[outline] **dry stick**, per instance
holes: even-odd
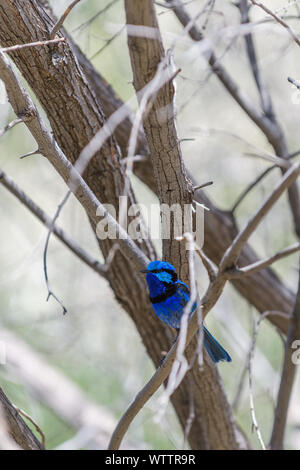
[[[268,14],[273,17],[276,22],[277,22],[286,29],[292,38],[296,43],[299,47],[300,45],[300,38],[292,28],[281,18],[274,12],[267,7],[262,3],[258,1],[254,0],[250,0],[252,4],[258,6]]]
[[[300,251],[300,243],[296,243],[282,250],[268,258],[267,259],[258,261],[250,265],[246,266],[242,268],[232,270],[229,275],[231,279],[239,279],[252,274],[269,266],[275,262],[296,252]]]
[[[41,428],[40,427],[32,417],[23,410],[14,405],[13,406],[18,413],[30,421],[34,426],[36,430],[40,435],[41,437],[41,441],[44,448],[46,448],[46,440],[45,435]]]
[[[92,22],[93,22],[101,15],[110,9],[118,0],[112,0],[112,1],[94,15],[88,20],[82,24],[81,24],[73,30],[71,32],[72,34],[78,32],[76,31],[81,31],[85,29],[86,27],[90,26]]]
[[[243,230],[239,232],[230,246],[226,251],[220,265],[220,270],[224,271],[234,266],[240,254],[245,243],[265,216],[270,209],[284,192],[287,189],[295,182],[300,174],[300,162],[294,164],[286,172],[277,184],[275,188],[256,212],[249,220]]]
[[[10,102],[16,114],[26,114],[32,117],[25,121],[26,125],[36,141],[41,152],[49,160],[71,189],[70,179],[72,173],[72,180],[78,188],[75,195],[93,221],[97,224],[97,211],[105,216],[109,224],[115,228],[119,239],[118,242],[123,253],[133,264],[137,270],[145,269],[149,262],[147,256],[140,250],[127,233],[117,222],[99,201],[81,176],[67,159],[45,126],[33,102],[28,94],[22,86],[4,55],[0,53],[0,77],[4,82],[6,87]]]
[[[23,159],[30,156],[34,155],[41,154],[40,150],[38,149],[31,151],[25,154],[20,156],[20,157],[18,158]]]
[[[23,119],[21,118],[17,118],[5,126],[1,131],[0,129],[0,137],[2,137],[5,133],[16,125],[23,122]]]
[[[291,83],[298,89],[300,89],[300,82],[290,77],[289,76],[287,80]]]
[[[276,315],[285,317],[290,318],[290,315],[282,312],[274,311],[267,311],[262,314],[254,325],[253,337],[248,359],[249,381],[249,392],[250,408],[251,416],[254,428],[257,434],[257,436],[263,450],[266,450],[266,447],[262,438],[259,426],[257,421],[254,404],[253,386],[252,379],[253,373],[252,375],[254,353],[259,327],[261,323],[267,316],[272,315]]]
[[[52,225],[52,219],[13,181],[0,169],[0,183],[12,194],[34,215],[48,228]],[[106,265],[104,265],[85,251],[81,246],[77,244],[60,228],[54,225],[53,230],[53,234],[66,246],[82,261],[101,276],[107,279],[107,272]]]
[[[42,450],[44,449],[42,445],[36,437],[20,415],[16,410],[3,391],[0,387],[0,419],[3,420],[2,414],[2,410],[3,410],[7,426],[7,430],[15,443],[16,443],[15,449],[17,448],[25,450]],[[4,450],[1,446],[3,443],[1,440],[0,444],[0,449]],[[0,430],[1,432],[1,425]]]
[[[237,208],[244,199],[249,193],[259,182],[263,180],[266,175],[274,169],[277,168],[277,165],[272,165],[265,170],[250,184],[246,187],[246,188],[240,195],[237,199],[233,206],[230,213],[234,213]]]
[[[255,48],[251,32],[244,35],[245,39],[247,52],[253,75],[260,98],[261,104],[262,109],[266,116],[272,119],[274,118],[272,101],[269,93],[263,82],[258,65],[257,60]],[[250,24],[249,15],[249,9],[248,0],[240,0],[238,5],[241,13],[241,24]]]
[[[55,43],[64,42],[66,39],[63,37],[60,38],[52,39],[44,41],[40,41],[29,43],[17,45],[12,46],[0,49],[0,52],[5,53],[10,52],[21,49],[30,47],[43,46]]]
[[[50,238],[55,224],[60,214],[62,209],[68,200],[71,194],[71,191],[69,190],[59,205],[51,223],[46,240],[43,257],[44,272],[46,285],[47,287],[48,293],[46,301],[48,301],[51,296],[60,304],[63,310],[63,314],[67,313],[67,310],[63,303],[54,293],[50,287],[49,278],[48,279],[47,260],[47,255]]]
[[[266,175],[274,169],[278,167],[278,165],[276,164],[269,167],[260,174],[253,182],[249,184],[246,188],[240,195],[237,199],[231,210],[231,213],[234,213],[237,208],[244,199],[249,193],[258,183],[264,179]],[[291,159],[299,155],[300,151],[299,150],[290,154],[287,158],[287,159]],[[299,86],[300,88],[300,83]]]
[[[293,344],[295,340],[299,340],[300,336],[300,270],[299,268],[298,290],[296,298],[295,305],[289,326],[288,335],[285,348],[285,355],[281,380],[278,396],[270,445],[270,449],[283,449],[284,445],[284,437],[286,426],[289,405],[294,382],[296,374],[296,363],[293,359]]]
[[[54,26],[50,34],[50,39],[52,40],[55,36],[58,31],[62,26],[66,18],[69,14],[73,8],[80,0],[74,0],[67,8],[64,12],[63,14],[58,20]]]
[[[125,28],[125,25],[123,25],[117,32],[108,39],[106,40],[104,45],[89,58],[90,62],[92,60],[100,54],[122,33]]]

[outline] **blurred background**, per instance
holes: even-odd
[[[47,448],[89,448],[95,445],[92,426],[82,431],[82,422],[63,414],[53,396],[68,400],[67,385],[57,379],[57,390],[43,381],[43,369],[48,367],[72,388],[73,393],[102,416],[107,440],[119,417],[136,394],[150,377],[154,370],[132,321],[120,308],[107,282],[82,263],[52,235],[48,253],[48,272],[52,289],[68,309],[66,316],[53,298],[46,302],[47,291],[43,271],[43,253],[48,231],[0,184],[0,343],[10,331],[17,351],[23,351],[22,360],[10,367],[0,364],[0,385],[14,404],[23,409],[39,424],[45,434]],[[174,61],[182,70],[176,79],[177,126],[182,148],[185,164],[200,184],[210,180],[215,182],[206,191],[218,208],[230,210],[240,194],[271,162],[248,155],[271,150],[265,138],[210,72],[205,61],[170,9],[163,8],[163,1],[157,3],[157,11],[166,50],[175,43]],[[82,0],[67,18],[65,26],[94,65],[125,101],[134,96],[124,23],[124,8],[122,0],[110,1]],[[300,93],[287,81],[287,77],[300,78],[300,50],[284,30],[272,22],[263,22],[254,29],[260,70],[272,96],[276,113],[286,134],[290,150],[299,151]],[[23,123],[8,131],[0,140],[0,168],[52,217],[66,192],[66,187],[47,160],[38,154],[20,160],[20,156],[35,149],[36,145]],[[209,328],[231,354],[234,363],[219,366],[230,402],[234,403],[252,339],[253,323],[258,317],[253,308],[228,284],[221,299],[205,321]],[[215,45],[219,58],[258,108],[259,100],[245,52],[244,39],[234,32],[240,21],[239,10],[230,1],[216,1],[212,14],[201,16],[197,23]],[[265,441],[269,440],[283,357],[283,341],[274,327],[266,319],[260,327],[253,367],[254,397],[258,421]],[[154,420],[159,401],[159,392],[149,402],[130,427],[125,445],[135,448],[180,449],[187,446],[171,405],[161,421]],[[266,257],[295,242],[290,212],[284,195],[249,241],[261,257]],[[99,252],[87,218],[77,201],[71,197],[57,223],[75,240],[99,260]],[[235,214],[240,228],[279,180],[279,170],[274,170],[242,202]],[[250,417],[248,376],[246,372],[243,389],[236,407],[237,420],[255,447],[259,448]],[[287,448],[300,449],[299,371],[291,404],[287,437]],[[296,291],[298,260],[297,254],[275,263],[274,270],[291,290]],[[300,2],[265,0],[265,4],[282,15],[290,16],[289,22],[297,32],[300,28]],[[157,202],[155,197],[137,178],[131,177],[138,201],[147,205]],[[0,129],[14,118],[10,105],[4,101],[0,106]],[[39,360],[36,371],[41,381],[39,391],[34,389],[31,354]],[[188,11],[193,17],[202,9],[205,1],[186,1]],[[200,295],[205,291],[207,280],[203,267],[199,264],[197,270]],[[61,15],[70,1],[52,0],[51,4],[57,16]],[[257,8],[250,11],[252,20],[264,19],[267,15]]]

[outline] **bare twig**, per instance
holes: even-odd
[[[116,38],[120,36],[120,35],[123,31],[125,29],[126,25],[123,25],[116,33],[112,35],[109,39],[105,40],[105,44],[88,59],[91,60],[92,60],[102,53]]]
[[[269,167],[260,174],[253,182],[249,184],[246,188],[240,195],[237,199],[231,210],[233,214],[237,208],[244,199],[249,193],[258,183],[264,179],[266,175],[270,173],[273,169],[277,168],[279,166],[276,164]],[[300,151],[299,150],[290,154],[287,158],[288,159],[292,159],[299,155]]]
[[[3,391],[0,387],[0,399],[1,415],[3,410],[5,417],[6,422],[7,430],[12,439],[16,444],[14,449],[35,450],[43,450],[43,446],[38,440],[24,421],[20,415],[16,410]]]
[[[1,130],[0,131],[0,137],[2,137],[8,130],[12,128],[16,125],[23,122],[23,119],[21,118],[16,118],[8,124]]]
[[[62,26],[66,18],[69,14],[73,8],[81,0],[74,0],[67,8],[62,15],[58,20],[54,26],[50,34],[50,40],[53,40],[55,36],[58,31]]]
[[[60,38],[52,39],[44,41],[40,41],[29,43],[16,45],[0,49],[0,52],[5,53],[14,51],[19,50],[25,48],[32,47],[36,47],[43,46],[55,43],[64,42],[66,39],[63,37]]]
[[[299,340],[300,336],[300,270],[299,268],[298,290],[295,304],[291,321],[290,320],[288,335],[286,343],[284,361],[282,375],[278,395],[270,446],[271,449],[283,449],[284,445],[284,433],[285,435],[287,417],[293,386],[296,374],[296,363],[293,359],[293,344],[295,340]]]
[[[49,243],[52,231],[53,231],[56,221],[58,218],[62,209],[68,200],[71,194],[71,193],[70,189],[65,196],[62,201],[58,206],[57,210],[49,228],[48,234],[46,240],[43,257],[44,271],[45,279],[48,292],[47,299],[46,298],[47,302],[51,296],[60,304],[63,310],[63,314],[67,313],[67,310],[63,303],[54,293],[50,287],[49,278],[48,279],[47,260],[47,255]]]
[[[112,0],[112,1],[94,15],[88,20],[82,24],[81,24],[73,30],[72,29],[72,33],[76,33],[77,31],[81,31],[88,27],[100,16],[109,10],[118,0]]]
[[[300,89],[300,82],[290,77],[288,77],[288,81],[292,84],[298,89]]]
[[[23,159],[30,156],[34,155],[41,154],[40,149],[39,151],[39,147],[38,149],[31,151],[19,157],[21,159]]]
[[[12,180],[0,169],[0,183],[23,204],[33,214],[48,228],[52,225],[52,220],[29,196]],[[82,261],[100,275],[106,278],[107,276],[107,271],[105,266],[86,252],[82,247],[78,245],[60,228],[55,225],[53,227],[53,234]]]
[[[249,389],[250,409],[253,425],[257,435],[258,439],[263,450],[266,450],[266,447],[262,437],[260,429],[257,421],[254,403],[253,386],[252,380],[253,372],[253,363],[255,347],[259,329],[261,323],[267,316],[272,315],[276,315],[290,318],[290,315],[282,312],[272,311],[267,311],[262,314],[259,318],[257,322],[254,322],[253,337],[248,359],[249,381]]]
[[[36,430],[40,435],[41,437],[41,441],[44,448],[46,448],[46,440],[45,435],[41,428],[40,427],[32,417],[23,410],[14,405],[13,405],[16,411],[21,415],[27,419],[32,423]]]
[[[249,184],[246,188],[240,195],[234,204],[231,210],[233,214],[237,208],[244,199],[248,194],[258,183],[264,179],[264,177],[274,169],[277,168],[277,165],[272,165],[262,172],[253,182]]]
[[[300,250],[300,243],[296,243],[280,251],[274,255],[264,260],[257,261],[257,262],[247,266],[238,269],[234,269],[228,272],[230,279],[238,279],[250,275],[267,267],[268,267],[275,262],[281,259],[297,252]]]
[[[203,251],[200,247],[196,246],[195,248],[197,253],[201,259],[205,267],[209,277],[210,281],[214,281],[216,279],[218,271],[216,266],[215,265],[208,257]]]
[[[213,184],[213,181],[209,181],[209,182],[204,183],[193,187],[193,190],[194,192],[200,189],[202,189]]]
[[[262,3],[256,0],[250,0],[252,4],[258,6],[268,14],[273,17],[274,20],[286,29],[292,38],[296,43],[299,47],[300,45],[300,38],[296,32],[280,17],[273,11],[271,10]]]
[[[293,165],[283,176],[272,192],[256,212],[249,220],[244,228],[236,237],[224,255],[220,265],[220,270],[225,270],[234,266],[241,252],[244,245],[266,214],[284,192],[286,190],[296,181],[300,173],[300,162]]]
[[[244,37],[245,37],[247,52],[253,75],[257,88],[260,97],[261,105],[263,112],[272,120],[274,119],[273,108],[271,98],[269,93],[263,82],[258,66],[255,48],[254,45],[253,38],[251,33],[247,33]],[[239,6],[241,14],[241,20],[242,24],[246,24],[250,23],[249,16],[249,7],[248,0],[239,0]]]

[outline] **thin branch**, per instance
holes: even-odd
[[[300,45],[300,38],[296,32],[280,17],[274,12],[267,7],[262,3],[258,1],[254,0],[250,0],[252,4],[258,6],[268,14],[273,17],[274,20],[286,29],[292,38],[296,43],[299,47]]]
[[[292,84],[298,89],[300,89],[300,82],[290,77],[289,76],[287,80]]]
[[[116,33],[112,35],[109,39],[105,40],[105,44],[89,58],[90,62],[92,60],[102,53],[116,38],[120,36],[120,35],[123,31],[125,29],[126,25],[123,25]]]
[[[267,116],[273,121],[274,117],[273,108],[271,98],[269,93],[263,82],[258,65],[257,61],[256,52],[253,39],[251,32],[244,35],[245,39],[248,57],[255,82],[259,93],[261,104],[262,109],[266,116]],[[248,0],[239,0],[239,6],[241,14],[241,24],[250,24],[249,13],[249,9]]]
[[[48,228],[52,225],[52,219],[12,180],[0,169],[0,183],[23,204],[34,215]],[[100,275],[105,278],[107,277],[107,271],[106,267],[90,255],[80,246],[73,241],[62,229],[54,225],[53,228],[53,234],[83,262]]]
[[[23,122],[23,119],[21,118],[16,118],[16,119],[12,121],[8,124],[1,130],[0,131],[0,137],[2,137],[5,133],[16,125]]]
[[[40,435],[41,437],[41,441],[44,448],[46,448],[46,440],[45,435],[41,428],[40,427],[32,417],[23,410],[14,405],[13,405],[15,409],[20,415],[24,417],[32,423],[36,430]]]
[[[81,24],[73,30],[72,29],[72,33],[76,33],[77,31],[81,31],[92,24],[97,18],[109,10],[118,0],[112,0],[112,1],[94,15],[88,20],[82,24]]]
[[[267,450],[261,434],[256,415],[254,403],[253,389],[252,376],[253,375],[252,370],[252,366],[257,335],[258,335],[258,330],[259,324],[254,323],[253,339],[249,355],[248,372],[249,370],[249,394],[250,406],[250,410],[253,426],[256,432],[258,439],[263,450]],[[261,316],[259,320],[262,320],[263,316]]]
[[[234,213],[237,208],[244,199],[249,193],[258,183],[264,179],[267,174],[273,170],[273,169],[278,168],[278,164],[276,164],[269,167],[260,174],[254,181],[250,183],[237,199],[231,210],[231,213]],[[300,151],[299,150],[290,154],[287,158],[288,160],[294,158],[299,155]]]
[[[38,147],[37,149],[29,152],[20,156],[19,158],[22,159],[27,158],[27,157],[39,154],[41,154],[40,150],[39,149]]]
[[[55,43],[63,42],[67,39],[63,37],[60,38],[52,39],[44,41],[40,41],[29,43],[16,45],[0,49],[0,52],[5,53],[6,53],[22,49],[24,48],[33,47],[43,46]]]
[[[63,310],[63,314],[67,313],[67,310],[63,303],[54,293],[50,287],[49,278],[48,279],[47,259],[47,255],[50,238],[55,224],[64,206],[67,202],[71,194],[71,193],[70,189],[66,194],[62,201],[58,206],[57,210],[54,216],[50,226],[48,232],[44,249],[43,259],[44,271],[45,280],[48,292],[47,299],[46,298],[47,302],[51,296],[60,304]]]
[[[300,243],[296,243],[286,248],[272,256],[266,259],[258,261],[250,265],[237,269],[236,268],[230,271],[227,271],[229,276],[231,280],[234,279],[239,279],[252,274],[268,267],[275,262],[283,258],[300,251]]]
[[[15,448],[18,446],[22,449],[27,450],[42,450],[44,449],[42,445],[35,436],[14,407],[7,397],[2,389],[0,387],[0,399],[1,415],[3,410],[5,417],[8,432],[15,443],[17,444]]]
[[[257,322],[254,322],[253,338],[249,354],[248,362],[249,380],[249,391],[250,409],[253,425],[257,435],[259,441],[263,450],[266,450],[266,447],[262,437],[260,429],[257,421],[254,403],[253,386],[252,380],[253,374],[253,363],[255,347],[259,329],[261,323],[267,316],[272,315],[276,315],[290,318],[290,315],[282,312],[272,311],[267,311],[262,314],[259,318]]]
[[[234,266],[242,250],[244,245],[261,221],[279,198],[297,179],[300,174],[300,161],[291,166],[282,177],[270,195],[266,199],[253,216],[249,220],[244,229],[239,232],[230,246],[226,251],[221,262],[220,267],[221,270],[225,270]]]
[[[278,449],[283,449],[284,445],[284,437],[286,426],[288,411],[296,373],[297,364],[295,360],[293,360],[293,344],[295,340],[299,340],[300,336],[300,270],[299,268],[298,290],[295,304],[291,321],[290,320],[288,335],[285,350],[285,354],[280,386],[279,389],[272,433],[270,444],[270,448],[273,450]]]
[[[55,36],[58,31],[62,26],[66,18],[74,7],[75,7],[75,5],[79,3],[80,0],[74,0],[67,8],[62,15],[58,20],[54,26],[50,34],[50,40],[53,40]]]
[[[248,194],[259,182],[263,180],[266,175],[274,169],[277,168],[277,165],[272,165],[265,170],[250,184],[249,184],[246,188],[240,195],[237,199],[232,208],[231,211],[233,213],[235,212],[237,208],[244,199]]]
[[[216,266],[215,265],[208,257],[203,251],[200,247],[196,246],[196,251],[202,261],[205,268],[209,277],[210,281],[214,281],[216,279],[218,271]]]
[[[213,184],[213,181],[209,181],[209,182],[204,183],[193,187],[193,190],[194,192],[200,189],[202,189]]]

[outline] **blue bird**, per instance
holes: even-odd
[[[178,330],[180,327],[181,318],[184,312],[184,309],[190,298],[190,292],[188,286],[179,280],[176,272],[174,266],[167,262],[157,260],[150,262],[146,270],[140,271],[146,274],[146,279],[149,291],[151,301],[155,314],[166,324]],[[230,356],[214,337],[210,333],[203,325],[204,331],[204,346],[212,360],[216,363],[220,361],[224,361],[231,362],[232,360]],[[191,313],[196,309],[196,302]]]

